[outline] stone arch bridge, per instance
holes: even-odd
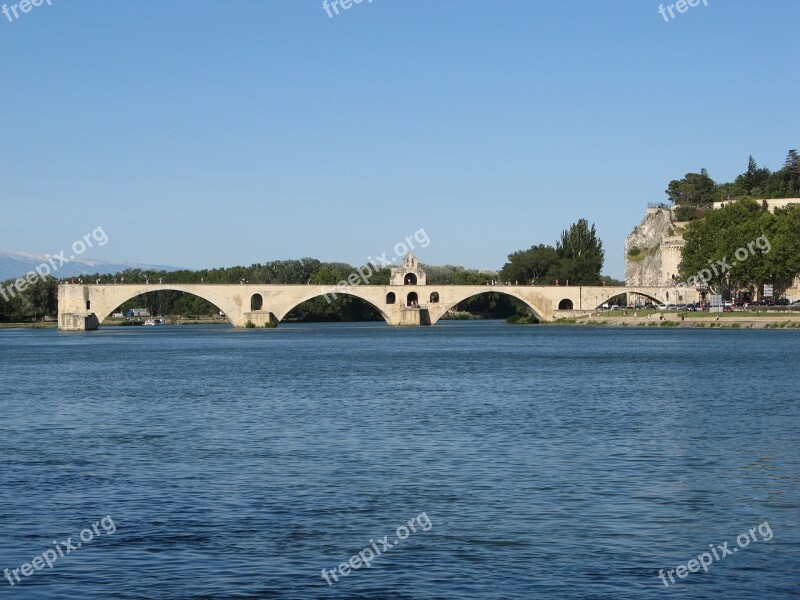
[[[390,326],[433,325],[449,310],[465,299],[484,293],[502,293],[517,299],[527,305],[533,314],[543,321],[551,321],[558,317],[592,311],[610,299],[624,293],[635,293],[659,303],[695,301],[696,291],[690,288],[664,287],[485,285],[424,285],[406,284],[384,285],[323,285],[215,284],[110,284],[94,285],[65,283],[58,287],[58,327],[63,330],[94,330],[120,305],[142,294],[163,290],[172,290],[195,295],[217,306],[235,327],[244,327],[249,321],[258,326],[279,323],[293,308],[306,301],[320,296],[332,299],[338,295],[350,295],[361,299],[376,308]]]

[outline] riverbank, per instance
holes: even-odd
[[[165,319],[167,325],[213,324],[229,324],[229,321],[223,317],[215,317],[211,316],[198,318],[182,317],[171,317]],[[0,323],[0,329],[54,329],[58,326],[56,320],[43,322],[39,321],[35,322]],[[129,326],[134,325],[131,321],[123,318],[107,318],[102,322],[102,327],[112,327]],[[145,319],[140,319],[135,325],[143,325]]]
[[[800,329],[800,315],[792,313],[771,314],[727,313],[716,314],[703,312],[687,312],[683,313],[658,311],[650,312],[633,312],[623,316],[621,311],[604,311],[599,313],[555,320],[551,325],[569,325],[627,327],[667,327],[690,328],[779,329]]]
[[[27,329],[48,329],[55,328],[57,324],[54,320],[49,322],[32,322],[10,323],[0,323],[0,329],[18,329],[22,328]]]
[[[229,321],[223,317],[214,316],[202,317],[179,317],[169,316],[167,317],[157,317],[163,320],[165,325],[216,324],[229,324]],[[107,318],[102,322],[102,327],[119,326],[143,325],[146,318],[140,318],[133,321],[122,318]]]
[[[643,327],[714,328],[751,329],[800,329],[800,314],[785,313],[756,315],[745,313],[723,313],[719,315],[706,313],[647,312],[622,315],[621,311],[604,311],[599,313],[563,318],[547,323],[537,323],[542,325],[573,326]],[[192,318],[177,317],[165,319],[168,325],[212,324],[221,325],[230,323],[222,317]],[[55,329],[57,325],[54,321],[46,322],[0,323],[0,329]],[[131,322],[124,319],[106,319],[101,326],[106,327],[130,326]],[[443,320],[484,320],[480,316],[461,313],[457,317]],[[520,320],[518,324],[532,324]]]

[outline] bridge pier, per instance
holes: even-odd
[[[58,323],[58,329],[65,331],[90,331],[99,329],[99,321],[96,315],[91,312],[81,312],[79,313],[63,313],[59,314]]]
[[[265,310],[259,310],[255,311],[243,312],[244,323],[240,325],[234,322],[234,326],[246,326],[248,322],[253,324],[257,327],[273,327],[277,326],[278,320],[272,312]]]
[[[92,310],[89,287],[81,285],[67,285],[63,284],[58,286],[58,328],[65,331],[88,331],[98,329],[100,321]]]
[[[431,319],[427,308],[422,307],[414,308],[399,306],[398,321],[395,323],[389,322],[390,325],[403,326],[431,326]]]

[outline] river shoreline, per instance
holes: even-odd
[[[537,323],[537,325],[554,326],[644,327],[697,328],[757,329],[800,329],[800,315],[792,313],[765,315],[754,315],[743,313],[724,313],[720,315],[705,313],[669,313],[657,312],[641,314],[637,313],[625,315],[615,311],[608,313],[597,313],[590,315],[577,315],[573,317],[560,318],[552,322]],[[218,317],[200,318],[182,318],[168,319],[170,325],[209,324],[222,325],[230,323],[226,320]],[[58,326],[54,320],[45,322],[11,323],[0,323],[0,329],[54,329]],[[103,323],[103,327],[120,327],[128,324],[123,320],[109,319]],[[468,320],[485,320],[477,315]],[[467,320],[463,317],[451,320]]]
[[[723,313],[719,315],[706,313],[668,313],[658,312],[629,314],[624,316],[619,313],[610,312],[559,319],[546,325],[575,326],[638,327],[704,328],[755,329],[800,329],[800,315],[789,313],[766,315],[739,313]]]

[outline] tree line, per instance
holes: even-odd
[[[736,177],[733,182],[717,183],[709,176],[707,170],[703,169],[698,173],[687,173],[683,178],[670,181],[665,192],[675,207],[677,221],[689,221],[702,218],[712,206],[714,202],[735,200],[748,198],[761,199],[791,198],[800,196],[800,156],[795,148],[788,152],[782,168],[774,172],[765,167],[759,167],[753,156],[749,157],[747,170]]]

